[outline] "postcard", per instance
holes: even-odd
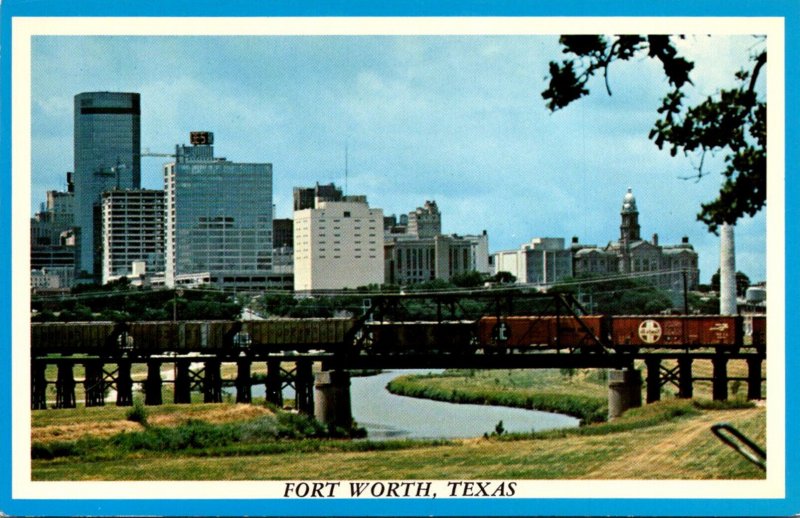
[[[790,279],[794,279],[792,201],[796,191],[791,135],[796,135],[795,68],[797,5],[774,3],[768,9],[735,2],[719,11],[678,6],[663,14],[629,8],[493,7],[234,6],[201,2],[189,13],[176,3],[150,6],[7,2],[2,6],[3,162],[5,328],[2,361],[5,422],[1,512],[11,515],[661,515],[787,515],[796,513],[796,380]]]

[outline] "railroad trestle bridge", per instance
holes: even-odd
[[[679,397],[692,397],[695,381],[711,381],[714,400],[728,399],[729,381],[746,382],[748,399],[762,399],[762,365],[766,358],[766,317],[655,315],[610,317],[591,315],[569,294],[489,293],[482,291],[468,293],[364,296],[363,314],[356,318],[271,319],[258,321],[218,321],[31,323],[31,409],[76,407],[76,388],[82,384],[85,406],[100,406],[112,401],[119,406],[133,405],[135,384],[141,387],[146,405],[161,405],[164,384],[172,386],[172,403],[190,404],[192,391],[200,391],[205,402],[223,402],[226,387],[235,389],[235,402],[250,403],[254,385],[264,384],[266,401],[282,407],[284,387],[291,386],[295,393],[294,408],[330,424],[350,426],[349,371],[425,368],[475,369],[609,368],[609,407],[611,416],[641,403],[641,376],[634,363],[646,365],[646,402],[659,401],[664,385],[674,385]],[[728,362],[741,359],[747,363],[746,377],[728,376]],[[713,367],[710,377],[693,375],[693,362],[708,359]],[[252,375],[254,365],[266,368],[266,374]],[[48,401],[49,386],[55,387],[55,401]]]

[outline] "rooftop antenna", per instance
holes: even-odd
[[[347,142],[345,139],[344,144],[344,195],[347,196],[347,162]]]

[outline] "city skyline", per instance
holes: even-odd
[[[662,243],[678,243],[685,234],[700,256],[701,281],[707,282],[718,266],[718,239],[694,218],[701,202],[712,199],[719,185],[715,174],[698,182],[679,178],[692,175],[695,159],[673,158],[646,139],[667,84],[655,64],[640,62],[613,68],[610,79],[613,96],[605,95],[602,79],[591,84],[593,95],[558,113],[548,114],[541,98],[548,61],[560,57],[556,36],[135,37],[37,37],[33,39],[32,98],[33,145],[31,209],[35,211],[47,190],[61,189],[72,160],[71,110],[72,96],[85,91],[127,91],[141,93],[142,151],[169,153],[194,130],[209,130],[217,134],[217,154],[245,162],[271,162],[274,167],[275,217],[291,217],[292,187],[334,182],[352,193],[364,194],[386,214],[403,214],[434,199],[443,213],[443,232],[465,234],[488,231],[491,251],[514,249],[534,237],[573,237],[602,246],[619,237],[618,216],[624,193],[631,186],[639,204],[643,239],[657,233]],[[758,43],[753,37],[690,37],[680,45],[696,63],[695,88],[705,96],[732,82],[734,72],[747,64],[748,50]],[[765,212],[737,226],[737,268],[756,281],[765,280]],[[161,165],[167,158],[142,158],[142,188],[163,188]],[[66,74],[68,67],[80,69],[82,74]]]

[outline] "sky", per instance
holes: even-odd
[[[349,194],[366,194],[371,207],[382,208],[385,215],[406,213],[434,199],[442,214],[442,232],[462,234],[488,232],[490,251],[514,249],[536,237],[560,237],[603,246],[619,237],[620,209],[627,187],[636,195],[642,238],[649,239],[657,232],[660,245],[677,244],[686,235],[700,256],[701,282],[707,282],[719,266],[719,240],[695,219],[701,203],[714,198],[720,186],[721,157],[706,158],[707,176],[699,181],[682,179],[693,174],[699,157],[672,157],[646,138],[668,84],[657,64],[644,59],[615,64],[610,71],[610,97],[600,77],[588,84],[593,94],[555,113],[548,113],[540,93],[547,87],[548,62],[561,56],[556,36],[34,36],[32,43],[32,211],[37,210],[47,190],[65,190],[65,172],[73,170],[73,96],[88,91],[140,92],[142,152],[173,153],[176,144],[188,144],[189,131],[206,130],[215,134],[215,154],[236,162],[268,162],[273,164],[273,200],[276,217],[292,217],[292,187],[334,182]],[[695,62],[691,94],[696,100],[733,85],[733,77],[760,43],[751,36],[688,36],[680,45],[682,54]],[[766,213],[739,221],[736,231],[736,266],[754,281],[765,280]],[[162,158],[142,158],[142,187],[163,189]]]

